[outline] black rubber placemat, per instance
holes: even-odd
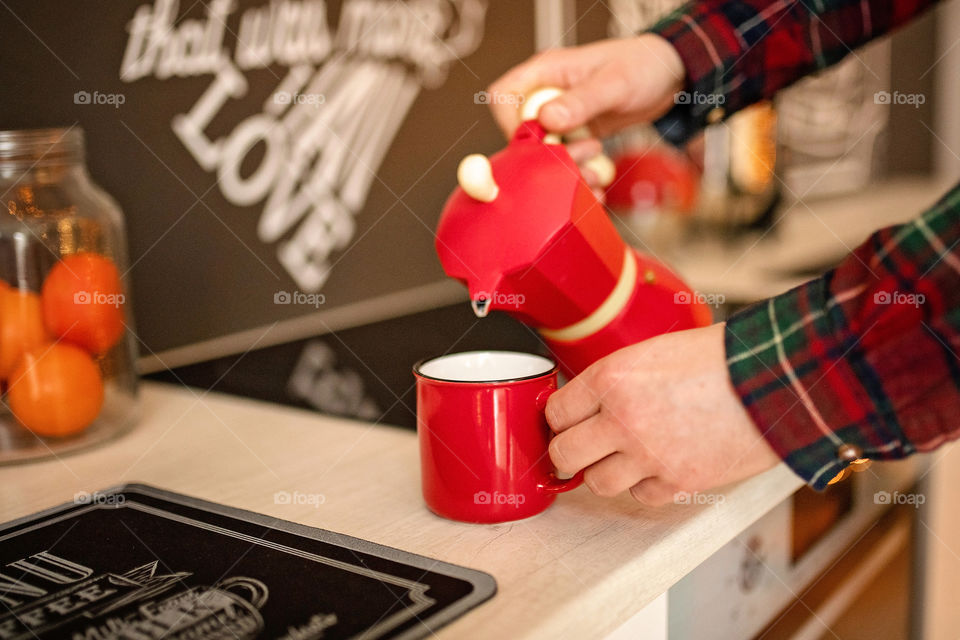
[[[251,638],[422,638],[495,594],[495,580],[488,574],[324,530],[307,527],[139,485],[131,484],[86,496],[74,502],[0,526],[0,639],[75,638],[102,640],[109,638],[218,638],[236,640]]]

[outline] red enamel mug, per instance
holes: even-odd
[[[553,361],[538,355],[505,351],[475,351],[447,355],[420,362],[414,368],[417,385],[417,413],[423,496],[428,507],[438,515],[455,520],[476,523],[494,523],[522,519],[543,512],[559,493],[574,489],[582,483],[581,473],[565,480],[557,477],[547,452],[551,434],[543,413],[547,399],[557,388],[557,366]]]

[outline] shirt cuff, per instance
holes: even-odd
[[[846,328],[840,304],[829,294],[831,271],[826,275],[778,296],[747,308],[730,317],[725,327],[725,344],[728,369],[732,383],[746,410],[770,446],[803,480],[816,489],[823,489],[834,476],[858,458],[900,458],[912,452],[913,448],[905,439],[894,416],[875,401],[884,395],[871,387],[881,383],[871,380],[871,369],[855,333]]]

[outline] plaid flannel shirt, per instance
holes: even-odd
[[[733,385],[754,422],[774,449],[798,475],[818,490],[855,458],[896,458],[933,448],[960,435],[960,188],[959,184],[917,220],[876,232],[833,270],[801,286],[732,315],[725,328],[727,363]],[[685,90],[715,94],[718,99],[681,103],[656,124],[667,138],[679,143],[712,119],[727,116],[793,82],[801,76],[841,60],[849,50],[901,24],[932,3],[925,0],[708,0],[687,5],[663,19],[652,29],[673,43],[688,70]],[[723,112],[712,112],[721,103]]]
[[[935,0],[705,0],[687,4],[660,20],[651,30],[671,42],[683,62],[686,72],[685,90],[691,98],[683,104],[678,104],[655,124],[664,138],[676,144],[684,142],[706,124],[724,118],[749,105],[766,98],[804,76],[838,62],[855,48],[905,23],[933,4]]]

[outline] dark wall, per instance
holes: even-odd
[[[433,231],[442,205],[454,185],[457,162],[469,152],[492,152],[504,142],[478,93],[509,67],[533,52],[533,3],[487,3],[482,0],[424,0],[405,7],[390,0],[240,0],[221,22],[207,12],[220,3],[159,0],[11,0],[0,7],[0,129],[79,125],[87,132],[89,168],[94,180],[118,200],[128,221],[134,310],[145,352],[158,352],[316,312],[445,279],[433,249]],[[283,7],[320,9],[321,23],[311,33],[312,44],[330,36],[330,50],[245,68],[238,51],[245,18],[270,14],[277,24],[295,27],[310,20],[280,21]],[[161,32],[186,42],[185,28],[222,30],[222,56],[218,65],[163,65],[164,56],[179,49],[169,43],[146,74],[124,64],[125,57],[149,61],[148,55],[131,56],[135,15],[156,15],[169,6],[177,21]],[[221,145],[208,166],[190,148],[175,123],[192,113],[197,116],[199,143]],[[300,71],[311,82],[297,90],[314,104],[277,101],[277,96]],[[292,220],[286,229],[267,237],[259,229],[274,198],[278,217]],[[312,247],[313,272],[279,256],[291,247]],[[322,305],[274,303],[276,294],[323,293]],[[216,96],[209,117],[199,118],[205,96]],[[296,143],[310,139],[304,163],[297,162]],[[306,194],[307,208],[298,210],[294,198]],[[246,193],[230,186],[235,181],[246,184]],[[249,149],[240,143],[249,132]]]
[[[419,360],[451,352],[493,349],[548,353],[533,331],[498,311],[479,321],[467,304],[458,304],[425,312],[255,351],[239,356],[232,356],[152,375],[151,379],[209,389],[319,410],[325,413],[414,428],[416,424],[413,366]]]

